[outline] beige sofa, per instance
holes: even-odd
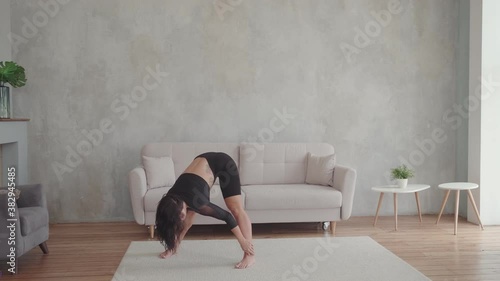
[[[308,153],[321,156],[329,155],[334,153],[334,148],[330,144],[322,143],[271,143],[265,144],[243,143],[152,143],[146,145],[142,148],[141,155],[151,157],[171,157],[174,165],[175,174],[177,178],[196,156],[202,153],[210,151],[224,152],[231,156],[237,164],[239,169],[242,187],[242,196],[244,207],[253,223],[320,222],[324,222],[324,229],[331,222],[331,231],[335,232],[335,221],[346,220],[350,217],[352,209],[356,178],[356,173],[354,169],[338,165],[334,167],[332,186],[306,184]],[[170,186],[148,189],[145,169],[141,166],[134,169],[129,173],[129,186],[134,216],[137,223],[150,227],[150,235],[154,237],[154,230],[156,206],[163,195],[169,190]],[[211,202],[227,210],[217,181],[211,191]],[[213,218],[199,215],[195,217],[195,224],[219,224],[224,223]]]

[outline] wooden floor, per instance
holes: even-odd
[[[355,217],[345,222],[337,222],[337,236],[369,236],[403,259],[433,280],[465,280],[469,281],[482,280],[500,280],[500,226],[486,226],[484,231],[462,219],[459,223],[457,236],[453,235],[453,216],[443,216],[438,226],[435,225],[436,216],[423,216],[423,223],[419,223],[417,216],[399,216],[399,229],[396,233],[393,228],[393,217],[380,217],[376,228],[372,226],[373,217]],[[135,241],[148,240],[147,229],[134,223],[99,223],[95,224],[59,224],[51,225],[48,245],[50,253],[44,256],[38,247],[20,258],[18,276],[6,276],[6,264],[1,262],[0,269],[3,273],[2,279],[23,280],[50,280],[61,281],[74,280],[78,281],[111,280],[130,242]],[[258,239],[285,237],[317,237],[329,235],[319,228],[319,224],[309,223],[305,224],[278,224],[254,225],[254,237]],[[232,238],[230,233],[225,226],[194,226],[185,239],[221,239]]]

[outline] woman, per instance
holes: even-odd
[[[172,187],[159,202],[156,214],[156,230],[160,241],[165,247],[166,251],[160,254],[161,259],[174,255],[180,243],[191,226],[196,213],[216,218],[225,221],[237,239],[244,253],[243,258],[235,267],[239,269],[247,268],[254,264],[255,260],[252,238],[251,222],[242,205],[241,188],[238,170],[234,161],[229,155],[218,152],[209,152],[197,156],[176,181]],[[209,196],[210,190],[216,178],[219,178],[220,187],[226,204],[231,213],[210,202]]]

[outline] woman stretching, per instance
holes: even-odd
[[[237,239],[244,253],[243,258],[235,267],[239,269],[247,268],[254,264],[255,260],[252,238],[252,230],[250,220],[242,206],[241,189],[239,174],[234,160],[227,154],[216,152],[209,152],[197,156],[176,181],[172,187],[159,202],[156,213],[156,230],[160,241],[166,250],[160,254],[161,259],[174,255],[180,243],[191,226],[196,213],[216,218],[225,221]],[[210,189],[218,177],[225,203],[231,213],[210,202],[209,196]]]

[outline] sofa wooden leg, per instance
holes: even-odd
[[[331,232],[333,235],[334,236],[335,236],[336,228],[336,221],[331,221],[330,224]]]
[[[151,225],[149,226],[150,238],[154,238],[154,232],[155,228],[154,225]]]
[[[39,245],[40,248],[44,254],[49,254],[49,250],[47,245],[46,242],[46,241],[40,244]]]

